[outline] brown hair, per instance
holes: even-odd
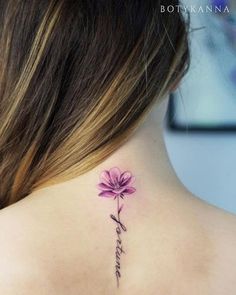
[[[75,177],[93,168],[123,144],[155,100],[163,98],[182,76],[187,68],[189,57],[186,25],[180,13],[161,13],[161,1],[153,0],[138,1],[112,0],[89,0],[85,1],[59,0],[0,0],[0,184],[0,207],[2,208],[23,198],[36,189]],[[164,3],[177,5],[178,1],[163,1]]]

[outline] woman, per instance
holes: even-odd
[[[26,294],[106,295],[121,294],[194,294],[209,295],[236,294],[236,218],[192,196],[178,180],[168,160],[162,136],[162,123],[165,113],[168,94],[178,85],[188,66],[188,56],[187,30],[180,13],[161,12],[160,5],[178,5],[178,1],[74,1],[66,0],[36,1],[1,0],[0,70],[0,156],[1,201],[0,224],[0,293],[5,295]]]

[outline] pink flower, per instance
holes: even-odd
[[[106,170],[101,173],[101,183],[98,184],[98,187],[101,191],[98,196],[111,198],[112,197],[116,198],[117,196],[121,196],[133,194],[136,190],[135,188],[131,186],[135,179],[129,171],[126,171],[122,173],[120,172],[119,168],[115,167],[108,170],[110,171]]]

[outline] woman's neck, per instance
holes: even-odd
[[[61,195],[65,194],[68,195],[68,190],[73,195],[77,196],[82,193],[93,194],[91,195],[98,194],[97,185],[99,181],[99,177],[102,171],[111,169],[113,167],[117,167],[122,171],[129,171],[135,176],[136,180],[135,184],[137,193],[145,195],[155,196],[158,192],[158,195],[164,195],[176,191],[183,193],[184,188],[178,179],[170,163],[165,146],[163,131],[163,124],[166,112],[167,104],[167,99],[160,104],[155,106],[151,112],[147,117],[144,123],[126,143],[102,163],[87,173],[71,180],[61,183],[40,189],[31,194],[56,192]],[[149,192],[152,190],[153,194]]]

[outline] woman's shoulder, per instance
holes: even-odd
[[[35,254],[37,251],[37,241],[38,237],[36,236],[35,229],[31,229],[31,224],[30,226],[31,219],[24,215],[24,210],[17,205],[0,210],[0,294],[12,295],[19,293],[23,295],[34,294],[41,294],[36,290],[42,278],[41,270]]]
[[[71,295],[78,294],[78,289],[81,294],[112,294],[111,287],[107,285],[107,280],[110,275],[109,262],[107,259],[110,254],[109,234],[104,223],[98,220],[99,217],[94,207],[87,209],[85,205],[77,206],[75,199],[66,201],[59,200],[55,200],[56,195],[43,194],[38,197],[26,198],[0,211],[0,251],[1,255],[0,264],[0,294],[11,295],[19,293],[23,295],[34,294],[46,294],[44,295],[64,294]],[[97,292],[93,293],[95,284]]]
[[[59,199],[55,202],[55,196],[40,196],[40,198],[25,199],[5,209],[0,212],[0,252],[2,256],[0,260],[0,294],[13,295],[22,290],[22,294],[44,294],[77,294],[79,289],[81,294],[116,294],[116,288],[114,272],[116,261],[116,221],[110,217],[113,209],[113,205],[101,206],[99,202],[92,206],[82,200],[76,204],[76,199],[65,202]],[[175,204],[167,210],[153,203],[144,208],[142,202],[137,201],[127,208],[128,212],[124,212],[120,220],[127,230],[121,234],[122,246],[125,253],[120,258],[121,285],[118,294],[141,294],[144,287],[147,294],[155,294],[156,290],[160,290],[160,294],[167,294],[171,292],[170,288],[176,288],[174,294],[189,294],[189,290],[194,290],[196,282],[201,292],[190,291],[195,295],[224,294],[220,291],[227,286],[228,290],[227,295],[234,294],[236,271],[236,217],[223,211],[199,201],[192,200],[187,205],[181,204]],[[69,285],[72,291],[66,291]]]
[[[50,223],[47,223],[47,213],[43,214],[43,208],[36,208],[30,204],[27,199],[3,209],[0,212],[0,279],[0,294],[10,295],[17,294],[27,295],[30,294],[55,294],[46,291],[51,289],[51,283],[49,279],[50,265],[47,266],[47,260],[50,264],[49,255],[49,250],[46,249],[51,247],[46,243],[51,243],[48,231],[50,227]]]
[[[206,215],[204,220],[208,229],[210,233],[215,246],[215,251],[213,254],[214,259],[214,263],[212,269],[213,279],[214,277],[215,289],[221,294],[225,294],[230,295],[235,293],[236,287],[236,251],[235,253],[236,245],[236,215],[230,213],[220,209],[213,207],[215,209],[210,210],[209,214]]]
[[[193,206],[191,206],[193,214],[197,217],[201,225],[209,243],[206,244],[206,251],[207,255],[202,259],[208,267],[208,270],[205,283],[209,288],[209,291],[201,294],[221,294],[234,295],[236,288],[236,254],[235,250],[236,244],[236,215],[209,204],[196,197],[192,199]],[[200,273],[204,273],[202,268],[200,268]],[[201,229],[199,234],[201,237]],[[191,254],[195,255],[195,251]]]

